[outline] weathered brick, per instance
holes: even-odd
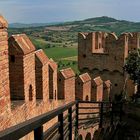
[[[9,84],[9,71],[8,50],[8,40],[7,42],[8,36],[7,29],[6,29],[8,26],[7,22],[1,15],[0,18],[0,115],[1,113],[0,117],[3,114],[7,115],[7,112],[11,109],[7,109],[7,106],[10,107],[10,102],[9,98],[10,100]]]
[[[103,82],[101,78],[102,77],[97,77],[93,79],[92,82],[92,86],[91,99],[93,101],[102,101],[103,99]]]
[[[118,38],[114,33],[94,32],[92,33],[79,33],[78,38],[78,65],[79,69],[82,73],[84,72],[88,72],[91,76],[93,78],[100,76],[105,81],[109,79],[111,81],[112,85],[112,89],[113,93],[112,92],[111,98],[113,98],[115,94],[119,94],[121,93],[123,89],[123,85],[125,84],[125,80],[126,78],[123,72],[123,69],[124,63],[129,51],[136,51],[139,46],[139,33],[127,33],[121,34]],[[132,90],[128,90],[130,96],[134,93],[134,84],[130,86],[132,86]]]
[[[75,95],[77,100],[89,100],[90,102],[91,98],[91,78],[88,73],[83,73],[85,74],[78,75],[80,76],[76,78],[76,88],[75,86],[76,90],[76,95]]]
[[[65,69],[60,70],[59,74],[58,72],[58,81],[57,79],[58,83],[58,99],[65,100],[67,102],[74,101],[75,99],[75,75],[74,71],[70,68]]]

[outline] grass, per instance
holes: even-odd
[[[66,46],[68,47],[63,47],[63,43],[54,43],[52,42],[50,46],[48,46],[49,42],[42,39],[34,38],[30,37],[30,38],[35,46],[36,46],[37,49],[43,49],[49,58],[53,58],[55,61],[58,61],[63,58],[66,58],[71,57],[69,58],[74,57],[76,57],[78,53],[77,47],[75,46],[76,47],[71,46],[73,47],[70,47]]]
[[[53,58],[55,61],[59,61],[61,58],[65,58],[75,56],[77,56],[77,48],[73,48],[69,47],[65,48],[61,47],[53,47],[55,48],[51,48],[45,49],[45,51],[46,53],[49,58]]]
[[[56,46],[55,47],[58,47],[62,45],[60,43],[50,43],[46,41],[44,39],[41,39],[41,38],[33,38],[33,37],[30,37],[31,40],[32,40],[33,43],[36,46],[37,49],[43,49],[43,50],[47,48],[49,48],[48,44],[54,45],[52,47]],[[50,47],[51,47],[51,46]]]
[[[69,60],[74,61],[78,61],[78,57],[77,56],[74,56],[70,57],[62,58],[59,60]]]
[[[59,69],[62,69],[67,67],[71,67],[76,71],[74,72],[78,73],[77,62],[77,57],[76,59],[77,54],[78,38],[78,32],[88,32],[99,31],[116,32],[118,36],[119,35],[123,32],[136,31],[140,31],[140,23],[135,23],[121,20],[117,20],[109,17],[100,17],[98,18],[91,18],[86,20],[80,21],[68,22],[62,23],[58,25],[52,25],[52,29],[55,27],[55,31],[53,30],[46,30],[46,26],[38,27],[18,28],[9,28],[8,30],[9,36],[13,34],[26,33],[30,38],[33,43],[36,47],[38,49],[43,49],[49,58],[52,58],[59,63],[61,62],[62,65],[60,65]],[[63,30],[60,31],[60,28],[70,28],[67,31]],[[57,26],[58,30],[56,30]],[[51,25],[49,28],[50,29]]]
[[[61,61],[59,61],[58,64],[58,68],[59,70],[71,67],[74,71],[76,75],[77,74],[81,74],[80,73],[78,69],[77,61],[65,60]]]
[[[78,51],[76,46],[78,45],[74,44],[75,45],[67,47],[63,47],[63,44],[65,43],[59,43],[49,42],[44,40],[40,38],[34,38],[30,37],[30,38],[35,46],[36,46],[37,49],[43,49],[48,57],[51,58],[58,63],[58,70],[64,69],[70,67],[74,70],[76,74],[79,74],[79,72],[77,64],[77,57]],[[52,46],[48,47],[48,43],[52,44],[50,45]]]
[[[69,48],[71,47],[67,48],[60,47],[57,47],[53,48],[45,49],[45,51],[47,55],[49,58],[53,58],[54,60],[58,62],[58,70],[63,69],[70,67],[74,70],[76,74],[79,74],[79,72],[77,64],[77,60],[75,59],[77,56],[77,48]]]

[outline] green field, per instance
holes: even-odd
[[[67,47],[69,48],[58,47],[53,48],[45,49],[45,51],[47,55],[49,58],[53,58],[58,64],[58,68],[59,70],[65,68],[71,67],[78,75],[79,73],[77,66],[77,60],[73,59],[75,60],[71,60],[72,56],[74,59],[76,55],[77,57],[77,48]]]
[[[77,45],[75,44],[72,46],[70,46],[67,42],[67,46],[66,47],[62,47],[64,46],[64,43],[59,43],[49,42],[42,39],[34,38],[30,37],[33,43],[36,47],[38,49],[43,49],[45,53],[46,53],[48,57],[53,59],[53,60],[57,62],[58,66],[58,70],[70,67],[74,70],[76,74],[80,74],[79,73],[77,65],[77,53],[78,55]],[[48,48],[48,44],[50,44],[49,46]]]
[[[45,49],[45,51],[48,57],[52,58],[56,61],[59,61],[60,59],[74,56],[77,56],[77,48],[72,48],[68,47],[68,48],[59,47],[55,47],[53,48]]]
[[[31,39],[33,43],[36,47],[38,49],[43,49],[49,58],[53,58],[55,61],[59,61],[60,59],[70,57],[77,56],[77,46],[70,46],[68,45],[65,47],[62,46],[65,44],[61,43],[51,43],[46,41],[42,39],[36,39],[31,37]],[[49,46],[47,45],[50,44]]]
[[[131,32],[136,32],[140,31],[140,22],[132,22],[121,20],[117,20],[113,18],[103,16],[103,17],[92,18],[79,21],[65,22],[60,24],[52,25],[48,25],[33,27],[17,28],[16,29],[17,25],[13,28],[9,28],[8,30],[9,36],[13,34],[15,34],[26,33],[30,38],[37,49],[43,49],[49,58],[53,58],[58,64],[59,69],[62,69],[67,67],[71,67],[76,71],[74,72],[79,73],[77,66],[77,57],[78,36],[78,32],[86,32],[101,31],[114,32],[118,35],[119,35],[124,32],[128,32],[133,31]]]
[[[77,61],[65,60],[61,61],[59,61],[58,66],[59,71],[61,69],[62,69],[71,67],[75,72],[75,74],[80,74],[80,72],[79,72],[77,63],[79,63]]]
[[[53,58],[58,64],[58,68],[59,70],[65,68],[71,67],[78,75],[79,73],[77,66],[77,60],[75,60],[75,56],[77,56],[77,48],[67,47],[69,48],[58,47],[53,48],[45,49],[45,51],[47,55],[49,58]],[[74,60],[71,59],[74,58]]]

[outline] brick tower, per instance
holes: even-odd
[[[10,99],[9,78],[9,69],[8,52],[8,35],[7,31],[8,25],[7,21],[1,16],[0,17],[0,111],[1,115],[6,113],[6,112],[10,111]]]
[[[91,96],[91,100],[94,101],[102,101],[103,99],[103,82],[100,76],[95,78],[92,80],[92,85]]]
[[[10,84],[11,100],[24,100],[27,102],[31,101],[35,101],[36,88],[35,85],[35,52],[34,54],[35,49],[34,45],[32,43],[29,39],[25,34],[22,34],[18,35],[12,35],[9,39],[9,60],[10,78]]]
[[[91,33],[79,33],[78,38],[78,66],[80,71],[84,73],[85,72],[91,73],[90,74],[92,78],[94,78],[98,76],[101,76],[102,80],[105,81],[109,79],[112,83],[112,87],[111,98],[114,98],[115,93],[116,94],[120,94],[125,91],[123,90],[127,87],[131,87],[132,90],[125,90],[129,96],[130,95],[134,92],[134,85],[130,82],[126,82],[126,76],[123,70],[124,63],[129,51],[136,50],[139,46],[139,33],[126,33],[122,34],[118,37],[113,33],[95,32]],[[128,85],[130,86],[125,86]]]
[[[43,51],[41,48],[39,51],[38,49],[35,53],[35,65],[36,81],[36,97],[37,99],[41,99],[45,101],[47,101],[48,97],[49,99],[48,95],[49,91],[48,90],[49,86],[48,85],[48,65],[49,59]]]
[[[59,74],[58,72],[58,99],[65,100],[66,102],[70,102],[75,100],[75,75],[74,71],[70,68],[67,68],[65,69],[60,70]]]
[[[76,96],[76,99],[79,100],[90,101],[91,99],[91,78],[88,73],[86,73],[79,75],[76,79],[76,94],[75,92]]]
[[[56,62],[54,62],[52,58],[51,60],[50,58],[49,63],[48,69],[49,75],[48,79],[49,83],[49,100],[55,99],[56,101],[57,99],[57,66]]]

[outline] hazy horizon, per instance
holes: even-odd
[[[102,16],[98,17],[89,17],[82,19],[70,20],[64,21],[60,21],[46,22],[34,22],[28,23],[24,22],[26,23],[22,22],[13,22],[8,24],[44,24],[49,23],[47,24],[51,23],[49,24],[54,23],[62,23],[60,22],[64,23],[62,22],[67,22],[80,21],[92,18],[98,18],[103,17],[107,17],[109,16]],[[113,17],[108,17],[111,18],[113,18],[117,20],[126,20],[124,19],[117,19]],[[133,21],[127,20],[125,21],[134,22],[140,22],[140,21]]]
[[[138,0],[114,0],[116,1],[110,0],[62,0],[60,1],[52,0],[5,0],[0,0],[0,14],[1,14],[6,18],[9,23],[23,23],[27,24],[34,23],[45,23],[58,22],[62,22],[80,20],[84,20],[84,19],[97,17],[106,16],[114,18],[120,20],[125,20],[129,21],[140,22],[140,15],[139,17],[140,9],[140,1]]]

